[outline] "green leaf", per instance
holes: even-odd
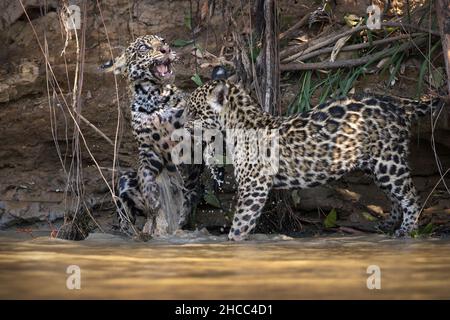
[[[429,223],[424,227],[420,230],[420,234],[425,235],[429,235],[433,232],[434,228],[433,224],[431,222]]]
[[[190,30],[192,30],[192,19],[191,15],[185,15],[184,19],[184,23],[186,27]]]
[[[324,226],[327,228],[332,228],[337,226],[336,222],[337,218],[337,213],[335,209],[332,209],[327,216],[324,221]]]
[[[198,86],[202,86],[203,84],[203,82],[200,77],[199,74],[195,73],[197,74],[195,74],[191,77],[191,81],[192,79],[197,85]]]
[[[250,60],[254,63],[256,63],[257,59],[258,55],[259,56],[261,49],[261,48],[257,46],[254,46],[250,48],[249,52],[249,56]]]
[[[420,230],[415,230],[411,232],[410,236],[414,238],[424,237],[425,236],[429,236],[433,233],[434,229],[434,225],[430,222],[425,226],[419,229]]]
[[[204,201],[208,204],[217,208],[221,208],[221,205],[219,200],[213,193],[207,192],[204,197]]]
[[[393,82],[401,66],[402,61],[403,62],[405,55],[406,54],[402,53],[398,54],[398,58],[397,59],[397,54],[393,56],[392,63],[395,61],[394,67],[391,72],[388,81],[388,85],[391,85]]]
[[[372,29],[367,29],[367,33],[368,39],[369,44],[372,46],[373,38],[373,34],[371,30]]]
[[[181,39],[177,39],[173,41],[172,44],[175,47],[183,47],[189,45],[193,43],[193,40],[185,40]]]
[[[370,214],[371,213],[366,212],[362,212],[361,215],[367,220],[373,222],[373,221],[377,221],[378,219]]]

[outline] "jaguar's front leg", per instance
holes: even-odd
[[[262,176],[258,176],[239,184],[238,191],[238,197],[236,211],[233,220],[232,226],[228,236],[229,240],[239,241],[244,240],[247,236],[256,226],[256,221],[261,214],[264,206],[268,197],[269,192],[272,185],[272,178]]]

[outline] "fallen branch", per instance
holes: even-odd
[[[379,60],[383,58],[392,54],[392,48],[389,48],[371,55],[370,55],[355,59],[341,60],[335,61],[333,62],[327,61],[315,63],[298,63],[282,64],[280,67],[281,71],[292,71],[313,70],[328,69],[349,68],[358,66],[362,65]],[[422,37],[403,44],[396,48],[397,52],[404,51],[421,44],[426,40]]]
[[[357,44],[345,46],[339,51],[354,51],[363,49],[378,45],[385,44],[405,39],[411,39],[418,36],[423,35],[423,33],[417,33],[413,34],[405,34],[397,36],[369,42]],[[333,52],[333,47],[327,47],[301,56],[296,59],[297,62],[304,61],[311,58],[324,54]]]
[[[281,60],[285,63],[293,61],[299,57],[300,56],[316,50],[324,47],[333,43],[334,43],[341,38],[345,37],[364,30],[367,29],[367,26],[359,26],[345,31],[334,36],[328,38],[314,45],[309,47],[304,50]]]
[[[363,26],[356,27],[333,36],[325,39],[314,45],[310,46],[303,50],[299,52],[300,48],[290,48],[283,50],[280,54],[282,61],[280,62],[285,63],[292,62],[301,56],[317,50],[336,42],[337,41],[342,38],[368,29],[367,25],[361,25]],[[383,22],[381,27],[394,27],[406,29],[413,29],[432,34],[438,36],[441,34],[437,31],[410,24],[398,22]],[[289,54],[294,52],[298,52],[290,56]]]
[[[344,32],[348,30],[347,26],[340,29],[342,30],[335,31],[330,34],[327,34],[324,32],[318,35],[314,38],[307,42],[302,43],[297,45],[293,45],[288,47],[284,49],[280,52],[280,56],[281,60],[282,60],[288,57],[294,53],[298,52],[321,42],[331,38]],[[324,36],[321,35],[325,34]]]

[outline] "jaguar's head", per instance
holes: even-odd
[[[159,83],[165,83],[173,79],[173,72],[172,67],[173,63],[177,58],[176,54],[170,47],[162,37],[154,35],[145,35],[138,38],[130,44],[126,50],[118,57],[106,63],[101,67],[106,72],[113,72],[116,74],[122,74],[128,78],[131,82],[142,81],[153,81]]]
[[[188,116],[191,121],[200,121],[203,127],[207,129],[219,129],[221,125],[219,120],[219,116],[223,107],[227,102],[230,85],[226,80],[213,80],[197,88],[190,96],[187,103]]]

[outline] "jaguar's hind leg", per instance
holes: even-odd
[[[375,182],[387,193],[393,204],[392,214],[387,221],[388,224],[392,223],[394,228],[398,220],[402,221],[400,228],[395,231],[395,235],[398,237],[407,236],[417,228],[417,222],[419,217],[420,211],[419,201],[415,187],[412,180],[406,160],[400,158],[400,162],[395,163],[383,161],[379,161],[376,167],[375,174]],[[400,219],[403,214],[403,220]]]
[[[397,200],[393,200],[391,203],[391,208],[389,213],[388,214],[384,219],[384,220],[377,224],[376,228],[382,231],[383,232],[391,232],[395,229],[398,228],[402,220],[402,210],[400,206],[398,204]],[[387,192],[385,192],[388,197],[390,198],[390,194]]]
[[[163,160],[150,148],[140,147],[139,152],[138,184],[143,199],[144,205],[150,215],[155,215],[160,207],[160,192],[158,184],[156,182],[156,177],[160,174],[163,169]]]
[[[145,216],[145,207],[142,195],[139,189],[137,173],[133,171],[129,171],[122,175],[119,179],[118,198],[120,199],[117,201],[118,209],[117,213],[121,230],[125,233],[130,235],[134,234],[132,226],[136,220],[136,216]]]
[[[238,192],[238,197],[236,211],[228,238],[231,240],[237,241],[244,240],[251,231],[255,228],[257,220],[261,214],[268,197],[269,192],[272,185],[272,181],[270,177],[261,176],[249,179],[242,183],[239,183]]]
[[[399,237],[408,236],[410,235],[412,231],[416,230],[418,226],[418,221],[421,210],[419,203],[419,198],[415,187],[409,173],[409,174],[400,181],[402,182],[401,189],[401,193],[397,195],[399,203],[399,205],[403,210],[403,219],[400,228],[395,231],[395,236]]]

